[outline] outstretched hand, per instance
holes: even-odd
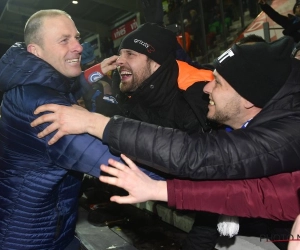
[[[31,123],[31,126],[34,127],[43,123],[48,122],[52,123],[37,135],[40,139],[41,138],[57,130],[54,136],[49,140],[48,144],[50,145],[54,143],[59,140],[62,136],[70,134],[79,134],[87,132],[88,123],[90,122],[89,116],[92,114],[85,109],[77,105],[70,106],[66,106],[54,104],[46,104],[37,108],[34,112],[36,115],[42,112],[50,111],[51,113],[44,114],[36,119]]]
[[[167,186],[166,181],[157,181],[152,179],[139,169],[129,158],[124,155],[121,155],[121,158],[125,161],[127,165],[121,163],[117,161],[110,159],[108,163],[112,166],[100,165],[101,170],[113,176],[114,177],[106,176],[100,176],[99,178],[102,182],[122,188],[126,190],[130,194],[127,196],[112,196],[110,200],[122,204],[124,203],[131,204],[152,200],[156,200],[167,201]]]

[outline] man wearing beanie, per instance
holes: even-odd
[[[121,117],[107,118],[100,115],[94,116],[86,112],[82,113],[75,109],[62,107],[55,105],[40,107],[39,112],[47,110],[56,112],[50,116],[46,115],[35,121],[34,125],[47,121],[54,121],[54,127],[58,129],[60,135],[49,142],[54,143],[62,134],[77,133],[76,122],[70,121],[62,127],[59,125],[57,111],[62,120],[64,114],[78,119],[83,116],[88,122],[84,126],[81,122],[81,131],[87,131],[93,135],[103,139],[114,152],[121,152],[133,159],[164,172],[183,178],[189,178],[201,180],[227,180],[243,179],[239,188],[233,190],[223,182],[223,189],[228,190],[226,202],[230,196],[230,192],[242,192],[246,184],[253,178],[267,178],[284,173],[299,171],[299,162],[300,158],[298,152],[300,141],[299,126],[300,122],[299,71],[299,61],[293,60],[293,71],[290,76],[291,67],[290,56],[293,46],[293,41],[287,37],[272,43],[259,43],[252,45],[235,45],[216,60],[215,80],[206,85],[204,90],[210,98],[208,117],[233,128],[231,132],[221,131],[196,136],[188,136],[187,133],[169,128],[165,128]],[[249,215],[237,199],[231,200],[230,206],[223,207],[224,214],[251,217],[267,217],[260,214],[261,209],[255,206],[263,206],[268,200],[266,196],[263,203],[251,202],[252,198],[248,197],[251,207],[256,213]],[[142,197],[130,192],[132,198],[129,202],[125,196],[117,201],[133,203],[150,199],[161,199],[154,196],[165,193],[148,187],[149,182],[131,189],[138,190]],[[205,196],[188,200],[183,195],[177,202],[184,202],[181,207],[187,209],[203,205],[206,201]],[[168,180],[163,188],[168,188],[168,199],[175,202],[171,195],[187,194],[178,187],[172,192],[172,180]],[[283,180],[279,175],[277,183],[279,188],[275,187],[277,198],[287,196],[286,187],[281,185]],[[118,182],[101,176],[101,180],[125,188],[138,182]],[[207,192],[211,195],[215,191],[216,201],[222,198],[211,182],[211,187]],[[124,171],[121,167],[118,173],[103,167],[102,170],[121,178],[118,174]],[[272,195],[271,187],[265,185],[259,188]],[[281,204],[272,208],[280,212],[286,208]],[[186,187],[188,193],[193,194],[193,184]],[[290,181],[291,186],[297,185],[296,181]],[[288,231],[287,227],[283,227],[281,232]],[[147,190],[153,190],[150,197]],[[42,132],[42,136],[52,131]],[[216,212],[216,208],[207,211]],[[265,187],[269,188],[270,192],[265,191]],[[299,202],[291,201],[291,205]],[[296,190],[294,197],[298,195]],[[93,124],[92,129],[89,123]]]
[[[119,57],[116,62],[120,77],[118,104],[119,112],[114,114],[119,114],[127,117],[162,126],[176,128],[192,134],[204,133],[204,131],[210,131],[210,126],[206,123],[207,103],[207,98],[201,99],[204,97],[203,88],[206,83],[213,79],[212,70],[198,69],[184,62],[175,60],[178,43],[174,33],[154,23],[145,23],[136,30],[127,35],[122,41],[119,47]],[[217,236],[216,226],[209,234],[213,246]],[[88,71],[93,72],[90,68]]]
[[[214,75],[220,76],[225,79],[236,92],[242,97],[251,102],[252,105],[259,109],[263,108],[274,95],[278,92],[289,75],[291,70],[290,59],[287,55],[292,53],[291,46],[289,46],[290,39],[282,39],[272,44],[272,46],[266,43],[256,43],[255,46],[251,45],[234,45],[214,61],[215,72]],[[240,127],[232,127],[236,129]],[[225,124],[230,126],[232,124]]]
[[[207,84],[203,91],[208,94],[210,101],[208,116],[211,120],[227,125],[234,129],[245,129],[250,124],[253,118],[259,114],[266,105],[280,90],[291,72],[290,60],[290,56],[293,46],[291,39],[287,38],[275,42],[270,45],[266,43],[258,43],[254,45],[235,45],[219,57],[214,63],[216,70],[214,74],[216,80]],[[272,220],[264,220],[246,219],[240,218],[241,234],[249,234],[250,228],[258,231],[257,237],[261,234],[279,234],[288,239],[292,222],[276,222]],[[266,194],[274,192],[272,185],[266,187],[265,183],[270,181],[276,185],[275,190],[282,193],[286,188],[282,185],[281,181],[289,185],[290,175],[287,176],[283,176],[273,177],[267,181],[258,179],[249,181],[240,181],[240,184],[235,183],[237,186],[235,192],[239,190],[244,190],[246,183],[249,183],[249,188],[255,188],[258,182],[263,184],[260,188],[267,187],[269,191],[264,190]],[[256,177],[264,177],[269,175],[268,172],[259,174],[257,168],[259,164],[249,163],[253,168],[253,170],[246,168],[245,173],[236,174],[239,170],[232,171],[235,177],[226,175],[226,170],[224,170],[224,176],[220,176],[216,169],[209,178],[215,179],[224,178],[242,179],[249,178],[249,173]],[[154,153],[154,158],[164,158],[165,153],[156,151],[155,148],[159,148],[168,143],[153,134],[159,133],[155,129],[152,133],[147,132],[147,138],[154,138],[150,145],[154,148],[143,152]],[[224,139],[221,135],[218,141],[211,149],[213,153],[223,146],[217,144],[224,140],[224,152],[227,151],[226,143],[231,142],[231,136]],[[135,125],[130,131],[138,130],[138,132],[130,133],[133,138],[141,138],[148,129],[144,130],[142,125],[137,129]],[[246,156],[252,145],[250,144],[239,148],[242,152],[236,158]],[[129,155],[132,155],[130,148],[139,149],[146,149],[142,145],[138,143],[134,146],[129,142],[126,147],[130,151]],[[217,207],[210,205],[206,211],[216,212],[224,211],[224,207]],[[204,206],[205,200],[201,199],[198,203],[192,195],[193,200],[186,200],[187,204],[197,204]],[[274,115],[274,111],[271,107],[270,115],[267,108],[264,112],[263,120]],[[185,176],[182,176],[182,173],[176,172],[176,176],[196,178],[193,174],[195,170],[191,172],[187,172]],[[189,185],[187,193],[192,194],[202,192],[197,189],[192,189],[193,185]],[[216,225],[216,221],[210,221],[203,219],[203,226]],[[126,125],[127,121],[122,121],[121,124],[125,126],[118,130],[124,136],[123,131],[130,127]],[[256,217],[266,217],[259,208],[253,208],[257,213]],[[179,166],[185,166],[185,162],[176,163],[178,159],[167,164]],[[230,193],[230,187],[226,188],[226,181],[217,184]],[[280,242],[275,244],[281,249],[286,249],[287,243]],[[215,194],[216,201],[221,200],[229,195],[220,195]],[[294,197],[297,196],[297,186],[291,185],[290,190],[294,191]],[[121,139],[121,134],[118,137],[118,144],[130,139],[127,137]],[[181,196],[182,189],[177,187],[174,191],[176,195]],[[242,217],[249,214],[245,213],[245,208],[238,210]],[[211,195],[208,184],[206,195],[208,201]],[[173,145],[171,151],[167,150],[169,152],[177,152],[177,146]],[[214,161],[226,153],[217,154],[216,158],[211,159]],[[297,214],[298,209],[294,208],[291,210],[293,215]],[[207,178],[207,169],[200,178]],[[177,141],[176,135],[172,139],[166,135],[170,141]],[[184,161],[189,162],[188,158],[192,157],[191,162],[195,159],[190,153],[189,157]],[[290,161],[282,162],[289,168]],[[283,218],[283,220],[292,220],[292,216]],[[298,200],[294,198],[292,204],[298,204]],[[253,145],[255,149],[257,141],[254,138]],[[205,152],[209,155],[210,150],[205,147]],[[234,142],[234,147],[239,147],[239,142],[237,139],[236,146]],[[206,141],[207,146],[214,141],[213,136],[210,143]],[[229,151],[234,153],[235,149],[229,147]],[[280,168],[279,168],[273,173],[281,173]],[[276,169],[276,165],[270,162],[270,165]],[[146,189],[150,189],[146,184],[142,186]],[[229,234],[233,235],[238,232],[232,233],[229,228]],[[299,179],[298,175],[294,175],[295,180]],[[299,132],[296,132],[299,144]],[[278,200],[283,200],[278,193]],[[234,206],[239,206],[237,199]],[[271,229],[265,231],[266,226]],[[268,163],[267,158],[263,164]],[[266,129],[272,131],[272,127]],[[154,140],[160,140],[156,144]],[[199,247],[193,249],[205,249]],[[294,124],[295,130],[298,125]],[[239,164],[246,164],[248,160],[244,159],[246,163]],[[201,159],[204,156],[197,156]],[[196,152],[204,151],[200,149]],[[213,181],[210,185],[214,186]],[[137,189],[142,188],[138,185]],[[260,154],[260,151],[254,153]],[[280,217],[281,213],[276,215]],[[265,155],[262,159],[264,162]],[[289,150],[285,151],[289,154]],[[162,166],[160,162],[158,166]],[[275,218],[271,216],[267,218]],[[299,117],[299,110],[297,112]],[[164,170],[169,172],[171,170]],[[232,213],[229,208],[230,214]],[[279,132],[278,136],[281,136]],[[180,197],[178,202],[180,203]],[[274,138],[269,139],[274,140]],[[182,143],[177,144],[182,145]],[[212,219],[212,217],[207,218]]]
[[[158,125],[181,129],[190,133],[202,132],[209,129],[204,115],[207,111],[207,106],[204,101],[199,101],[199,96],[203,95],[202,91],[204,84],[213,78],[211,70],[197,69],[184,62],[176,61],[177,40],[174,33],[153,23],[145,23],[124,38],[119,47],[119,57],[116,62],[120,76],[120,90],[125,97],[121,103],[122,114],[128,117],[151,123]],[[198,96],[193,95],[196,92]]]
[[[120,81],[119,88],[121,92],[117,94],[119,106],[118,114],[163,126],[168,126],[181,129],[190,133],[209,131],[210,129],[204,115],[207,111],[206,101],[198,97],[203,95],[202,91],[204,84],[213,79],[212,70],[197,69],[182,61],[176,61],[176,52],[178,44],[174,33],[154,23],[145,23],[137,29],[126,36],[122,41],[119,47],[119,57],[116,62],[120,77]],[[102,77],[101,70],[97,65],[85,71],[85,78],[92,84],[94,80],[92,77],[96,72]]]
[[[288,14],[288,16],[285,16],[280,14],[276,11],[268,4],[267,5],[267,0],[258,0],[258,4],[259,3],[262,10],[263,11],[275,22],[280,25],[283,29],[283,33],[284,35],[292,37],[297,44],[300,40],[300,1],[296,0],[295,5],[294,3],[293,11],[294,15]]]
[[[210,98],[210,102],[208,116],[213,121],[227,125],[234,129],[238,129],[247,127],[248,123],[253,119],[281,88],[291,72],[290,59],[293,42],[289,39],[283,39],[271,45],[264,43],[258,43],[254,45],[235,45],[218,58],[214,63],[216,70],[214,74],[216,79],[205,86],[204,92],[208,94]],[[276,228],[277,232],[284,236],[285,238],[289,236],[289,231],[291,226],[291,222],[287,223],[276,222],[272,221],[239,219],[241,220],[241,234],[249,233],[248,227],[258,231],[259,227],[270,227],[270,231],[259,231],[267,234],[276,232],[272,227]],[[203,218],[203,231],[206,226],[213,226],[217,224],[210,215],[207,219]],[[284,189],[278,180],[272,178],[271,181],[279,186],[279,190]],[[281,249],[286,249],[287,243],[275,243]],[[250,182],[250,187],[255,186],[256,180]],[[210,249],[208,243],[211,237],[207,236],[207,249]],[[228,235],[233,235],[238,232],[231,232],[229,228]],[[240,185],[241,191],[245,184],[244,180]],[[242,174],[239,178],[248,178]],[[219,184],[220,185],[226,186],[226,182]],[[200,231],[191,229],[193,233]],[[197,249],[205,249],[198,245]],[[222,196],[216,198],[221,200]],[[298,213],[293,210],[294,215]],[[256,174],[253,168],[253,174]],[[283,178],[280,175],[279,179]],[[200,227],[201,224],[196,226]],[[295,192],[295,189],[291,189]],[[297,204],[297,201],[293,202]],[[211,211],[214,212],[210,207]]]

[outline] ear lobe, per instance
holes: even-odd
[[[255,106],[254,104],[249,101],[245,99],[244,98],[245,102],[244,107],[247,109],[249,109]]]
[[[33,54],[38,57],[39,57],[39,55],[37,45],[33,44],[29,44],[27,47],[27,51]]]
[[[152,60],[151,62],[151,66],[150,66],[152,70],[152,72],[155,72],[160,66],[161,65],[156,62]]]

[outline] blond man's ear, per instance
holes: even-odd
[[[40,49],[38,45],[34,44],[29,44],[27,47],[27,51],[33,54],[38,57],[40,57],[39,55],[39,51]]]

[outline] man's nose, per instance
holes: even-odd
[[[204,93],[209,94],[212,92],[213,87],[215,83],[215,80],[213,80],[209,82],[204,86],[203,91]]]
[[[124,57],[121,55],[120,54],[116,61],[116,65],[118,66],[122,66],[120,65],[124,64]]]
[[[82,46],[79,42],[78,40],[75,40],[72,45],[73,51],[75,51],[81,53],[83,51],[83,47]]]

